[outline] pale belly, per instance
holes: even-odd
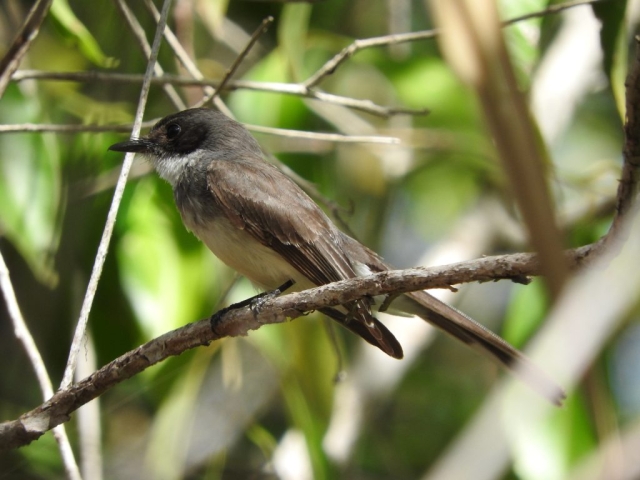
[[[289,280],[294,280],[295,284],[287,292],[298,291],[314,287],[312,283],[278,254],[271,249],[261,244],[245,231],[235,228],[225,217],[219,217],[215,222],[211,222],[205,226],[199,225],[187,225],[190,229],[219,259],[258,286],[266,290],[271,290],[277,288]]]

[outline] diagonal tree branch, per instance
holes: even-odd
[[[122,0],[114,0],[115,5],[123,17],[129,27],[145,57],[146,58],[151,58],[152,52],[152,48],[148,43],[144,29],[126,3]],[[185,109],[186,105],[172,84],[162,84],[163,90],[175,107],[179,110]],[[164,75],[164,68],[156,61],[154,65],[153,70],[156,76],[160,77]],[[144,75],[143,83],[148,76]]]
[[[386,35],[364,39],[357,39],[329,60],[309,78],[303,82],[304,86],[311,89],[321,83],[324,78],[334,73],[343,63],[362,50],[375,47],[396,45],[404,43],[430,39],[437,37],[441,33],[439,29],[433,29],[424,31],[399,34]],[[573,0],[561,4],[553,5],[546,9],[510,19],[502,22],[502,26],[506,27],[528,19],[540,17],[561,12],[561,11],[581,5],[585,5],[604,2],[609,0]]]
[[[494,281],[498,279],[509,279],[520,281],[527,276],[539,274],[540,269],[536,254],[517,254],[491,257],[434,268],[418,268],[396,271],[388,271],[365,277],[351,279],[267,300],[256,315],[250,308],[231,310],[218,317],[212,330],[211,319],[201,320],[167,333],[117,358],[87,378],[58,392],[48,401],[17,419],[0,424],[0,450],[15,448],[27,444],[36,439],[53,427],[69,420],[71,414],[81,406],[102,394],[117,384],[141,372],[152,365],[196,347],[209,345],[213,341],[227,337],[246,336],[248,332],[269,324],[280,323],[328,306],[344,304],[364,296],[393,295],[430,288],[447,288],[458,283]],[[566,252],[566,260],[574,269],[584,265],[597,250],[598,243]]]
[[[248,90],[282,94],[318,100],[326,103],[343,106],[382,117],[389,117],[400,114],[417,115],[424,115],[429,113],[428,109],[416,109],[404,107],[395,107],[380,105],[368,99],[358,99],[307,88],[303,84],[290,83],[253,81],[243,79],[224,81],[201,78],[194,78],[166,73],[161,76],[156,76],[151,79],[152,84],[162,85],[169,84],[181,86],[193,86],[214,87],[220,91]],[[107,83],[141,83],[144,75],[94,71],[78,72],[64,72],[29,70],[18,70],[12,77],[12,81],[19,82],[27,80],[60,81],[89,82],[101,81]]]
[[[15,336],[22,344],[36,375],[44,400],[51,398],[53,394],[53,386],[40,352],[32,336],[21,312],[4,258],[0,251],[0,286],[13,327]],[[59,425],[52,430],[59,449],[68,478],[74,480],[82,479],[64,425]]]
[[[31,9],[26,20],[9,48],[0,62],[0,98],[2,97],[10,80],[12,75],[17,69],[22,59],[26,54],[33,40],[37,37],[40,27],[51,7],[52,0],[38,0]]]
[[[638,194],[640,175],[640,36],[635,36],[635,57],[625,82],[626,92],[626,119],[624,127],[625,139],[623,153],[624,161],[616,199],[616,208],[612,228],[614,232],[619,229],[619,225],[627,215],[632,207]]]
[[[261,36],[264,35],[274,20],[274,17],[268,16],[254,32],[251,36],[249,41],[245,47],[235,59],[232,65],[228,68],[219,84],[213,93],[209,98],[205,97],[202,101],[202,105],[206,104],[208,100],[215,100],[215,96],[219,96],[220,92],[224,90],[226,86],[230,81],[243,61]]]

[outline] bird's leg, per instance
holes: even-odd
[[[295,282],[290,279],[274,290],[263,292],[244,300],[230,305],[214,313],[210,318],[211,329],[217,334],[215,326],[224,315],[230,311],[250,306],[249,307],[256,316],[265,302],[280,295],[292,286]]]
[[[389,307],[393,301],[401,295],[402,294],[388,294],[380,307],[379,307],[378,311],[381,312],[385,312]]]
[[[263,292],[249,299],[249,304],[250,308],[256,316],[259,314],[261,309],[265,302],[274,298],[275,298],[290,288],[295,282],[294,280],[290,279],[283,284],[274,290]]]

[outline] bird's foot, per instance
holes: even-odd
[[[386,295],[385,299],[382,304],[378,309],[379,312],[383,312],[387,311],[393,301],[401,295],[402,294],[389,294],[387,295]]]
[[[291,287],[295,282],[290,279],[279,287],[273,290],[261,293],[249,299],[249,307],[254,314],[256,317],[260,312],[263,306],[267,301],[277,297]]]
[[[249,307],[256,317],[257,316],[265,302],[280,295],[292,286],[295,282],[293,280],[289,280],[276,289],[258,294],[254,296],[221,309],[215,313],[210,318],[210,323],[212,331],[217,335],[216,326],[225,314],[231,311],[249,306]]]

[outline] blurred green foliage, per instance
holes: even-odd
[[[245,339],[225,341],[169,360],[118,386],[100,399],[105,478],[275,478],[285,465],[307,465],[312,479],[416,479],[429,470],[478,409],[500,371],[460,345],[440,337],[416,357],[401,376],[378,391],[366,391],[358,414],[363,421],[341,461],[329,454],[325,436],[337,408],[335,377],[340,365],[323,317],[314,314],[287,324],[262,328]],[[268,149],[345,210],[340,215],[360,239],[399,266],[416,265],[431,247],[449,248],[466,218],[481,218],[491,233],[465,231],[462,257],[527,250],[526,241],[512,231],[518,220],[473,93],[460,83],[440,55],[434,39],[392,48],[380,47],[359,52],[321,82],[320,90],[386,105],[431,109],[429,116],[386,118],[285,94],[240,90],[221,95],[239,120],[252,124],[300,130],[399,136],[410,148],[395,149],[375,144],[349,145],[258,134]],[[0,243],[20,305],[55,384],[59,383],[122,157],[106,149],[125,136],[112,133],[1,133],[0,138]],[[175,209],[170,188],[149,172],[141,161],[126,191],[89,324],[99,367],[145,341],[255,293],[255,289],[215,258],[184,228]],[[390,9],[406,9],[412,30],[432,28],[430,13],[421,2],[336,0],[309,3],[183,0],[169,22],[206,75],[219,79],[266,14],[276,21],[238,71],[237,78],[266,82],[301,83],[354,39],[389,34]],[[625,10],[626,2],[615,1],[593,8],[603,26],[598,67],[550,145],[558,213],[569,247],[597,240],[606,230],[611,217],[622,148],[621,117],[630,34],[636,26]],[[54,71],[144,73],[146,61],[113,2],[56,1],[21,68]],[[628,404],[623,388],[613,393],[604,372],[620,366],[604,352],[592,374],[590,388],[579,389],[537,438],[536,451],[517,456],[504,478],[540,479],[539,455],[555,465],[552,478],[563,478],[604,436],[602,417],[618,420],[617,402]],[[116,124],[131,121],[139,93],[139,83],[28,81],[11,84],[0,101],[0,123]],[[468,311],[518,345],[524,345],[547,315],[548,304],[539,281],[530,286],[471,285],[462,289]],[[11,420],[42,402],[38,386],[3,307],[0,311],[0,420]],[[528,92],[535,86],[537,70],[559,38],[565,16],[555,15],[519,23],[503,30],[522,89]],[[62,478],[63,470],[55,443],[49,433],[32,445],[0,456],[0,478]],[[368,377],[384,377],[384,368],[374,361],[366,371],[354,367],[367,345],[343,331],[335,331],[338,349],[343,352],[347,375],[365,385]],[[31,3],[9,0],[0,9],[0,51],[7,49]],[[555,1],[499,1],[504,19],[546,8]],[[152,87],[146,118],[157,118],[174,111],[160,87]],[[140,2],[129,3],[151,39],[154,24]],[[288,440],[302,437],[303,452],[297,457],[278,458]],[[166,44],[159,57],[165,71],[181,73]],[[68,427],[76,453],[80,452],[76,415]]]

